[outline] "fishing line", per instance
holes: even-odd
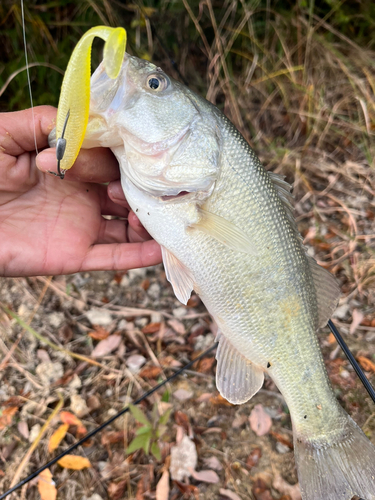
[[[349,348],[343,339],[341,335],[330,319],[328,325],[332,333],[335,337],[339,345],[343,351],[353,367],[357,375],[361,381],[374,403],[375,403],[375,390],[365,375],[362,369],[352,354]]]
[[[29,69],[27,49],[26,40],[25,18],[24,13],[24,5],[23,0],[21,0],[21,14],[22,22],[23,38],[25,58],[26,65],[26,69],[28,85],[30,99],[31,105],[33,125],[34,140],[35,148],[36,153],[38,154],[35,126],[34,115],[34,109],[33,102],[31,85]]]
[[[74,450],[86,441],[94,436],[118,418],[129,411],[129,405],[115,415],[99,426],[90,432],[59,455],[57,456],[30,475],[4,493],[0,495],[0,500],[5,498],[12,493],[33,479],[46,469],[50,467],[60,460],[60,459]],[[136,405],[165,385],[173,380],[179,375],[189,368],[195,363],[212,351],[218,346],[218,341],[197,357],[192,360],[168,378],[151,389],[138,398],[133,404]]]

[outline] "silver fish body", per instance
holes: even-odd
[[[330,386],[315,332],[326,324],[337,303],[339,290],[334,278],[305,253],[292,213],[289,187],[280,176],[266,172],[247,143],[227,118],[215,107],[147,62],[126,55],[121,73],[115,82],[109,80],[100,66],[92,78],[92,97],[86,146],[97,145],[110,146],[119,161],[123,188],[130,205],[151,235],[161,244],[166,273],[178,298],[186,304],[192,290],[196,291],[218,324],[217,385],[222,395],[233,403],[242,403],[250,399],[262,386],[265,372],[269,374],[285,398],[291,415],[298,472],[303,498],[307,500],[350,500],[354,494],[368,500],[375,500],[375,448],[338,403]]]

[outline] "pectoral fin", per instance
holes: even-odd
[[[193,289],[194,282],[190,272],[172,253],[168,251],[165,247],[161,246],[163,262],[167,279],[172,285],[175,295],[179,301],[186,305]]]
[[[219,333],[217,339],[219,343],[216,355],[217,362],[216,381],[217,387],[221,395],[232,404],[241,404],[246,402],[259,391],[263,384],[264,378],[264,373],[261,367],[254,364],[243,356],[231,343],[223,334]]]
[[[233,250],[244,253],[251,254],[256,254],[256,249],[254,243],[242,230],[224,218],[200,208],[199,212],[201,215],[201,220],[190,227],[201,231],[209,235]]]

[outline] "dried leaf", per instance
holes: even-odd
[[[57,448],[62,440],[65,436],[69,428],[69,424],[62,424],[52,435],[49,441],[48,446],[48,452],[51,453]]]
[[[258,464],[259,461],[262,455],[262,451],[260,447],[257,447],[253,449],[247,458],[246,463],[247,468],[250,469]]]
[[[123,442],[125,434],[124,431],[119,431],[115,432],[107,432],[102,434],[101,439],[101,443],[103,446],[120,442]]]
[[[171,319],[166,323],[178,334],[183,335],[187,332],[183,323],[176,319]]]
[[[17,426],[19,432],[27,441],[29,437],[29,429],[26,421],[20,421]]]
[[[215,395],[216,396],[211,397],[209,401],[213,404],[216,405],[230,406],[234,406],[232,404],[219,394]]]
[[[177,411],[174,413],[174,417],[176,424],[184,428],[185,432],[188,433],[189,433],[189,420],[188,415],[181,411]]]
[[[231,500],[241,500],[241,499],[237,494],[230,490],[221,488],[219,491],[220,494],[230,499]]]
[[[90,462],[87,458],[79,456],[71,455],[66,455],[63,457],[57,462],[61,467],[69,469],[77,470],[81,470],[85,468],[91,467],[91,463]]]
[[[154,323],[150,323],[142,328],[142,332],[145,334],[151,334],[155,333],[159,331],[161,327],[161,323],[159,322],[152,322]]]
[[[265,482],[260,478],[257,478],[252,488],[252,492],[256,500],[273,500],[272,497],[271,493]]]
[[[275,476],[273,483],[273,487],[281,493],[290,496],[291,500],[301,500],[301,494],[299,484],[291,485],[286,481],[285,481],[279,473],[278,472]]]
[[[154,379],[159,376],[162,371],[162,368],[157,366],[148,366],[150,367],[146,367],[140,371],[138,375],[142,378],[145,378]]]
[[[121,335],[111,335],[106,338],[107,339],[102,340],[98,343],[94,349],[91,354],[92,357],[96,358],[108,355],[110,353],[119,347],[119,346],[121,342]]]
[[[12,422],[12,420],[14,416],[17,412],[18,410],[18,406],[13,406],[15,407],[8,407],[1,411],[0,418],[0,430],[4,429],[4,428],[9,426]]]
[[[60,414],[60,420],[65,424],[71,425],[82,426],[82,424],[81,420],[72,413],[67,411],[62,411]]]
[[[88,335],[95,340],[102,340],[107,339],[110,334],[111,333],[104,328],[105,327],[100,326],[96,326],[94,331],[89,332]]]
[[[268,433],[272,426],[272,420],[270,416],[265,411],[262,405],[258,403],[253,409],[250,415],[249,420],[251,428],[258,436],[262,436]]]
[[[168,500],[169,496],[169,471],[165,470],[162,475],[156,487],[156,500]]]
[[[204,461],[205,466],[210,467],[208,468],[213,469],[219,471],[223,469],[223,467],[220,461],[214,456],[210,456],[212,457],[205,458]]]
[[[270,435],[272,435],[277,441],[286,446],[290,449],[293,449],[293,443],[287,438],[276,432],[272,431],[270,431]]]
[[[143,356],[138,354],[135,354],[131,356],[126,360],[126,364],[131,371],[134,372],[138,371],[145,363],[147,359]]]
[[[357,359],[360,364],[365,371],[367,371],[375,373],[375,365],[372,361],[367,358],[363,356],[358,356]]]
[[[352,322],[350,326],[349,332],[350,334],[354,334],[357,328],[361,323],[364,318],[364,314],[362,312],[357,309],[353,309],[352,316]]]
[[[211,470],[203,470],[198,472],[194,470],[191,470],[191,474],[194,479],[198,481],[215,484],[219,482],[220,481],[219,477],[215,471]]]
[[[208,357],[200,360],[198,364],[197,371],[201,373],[206,373],[206,374],[211,372],[213,365],[215,362],[216,361],[214,357]]]
[[[56,500],[57,494],[57,490],[54,482],[52,478],[53,477],[49,469],[46,469],[37,476],[38,480],[38,489],[41,499],[42,500]]]
[[[124,494],[125,490],[128,480],[126,479],[117,483],[113,482],[109,484],[107,491],[109,496],[111,500],[120,500],[124,498]]]

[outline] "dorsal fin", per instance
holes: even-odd
[[[313,280],[316,294],[318,311],[317,328],[320,328],[326,325],[337,305],[340,293],[340,289],[335,277],[326,270],[317,264],[313,258],[306,254]],[[291,193],[291,185],[285,181],[285,177],[281,175],[272,172],[268,172],[286,211],[286,214],[296,234],[302,243],[302,238],[299,232],[293,213],[293,208],[292,204],[293,196]]]

